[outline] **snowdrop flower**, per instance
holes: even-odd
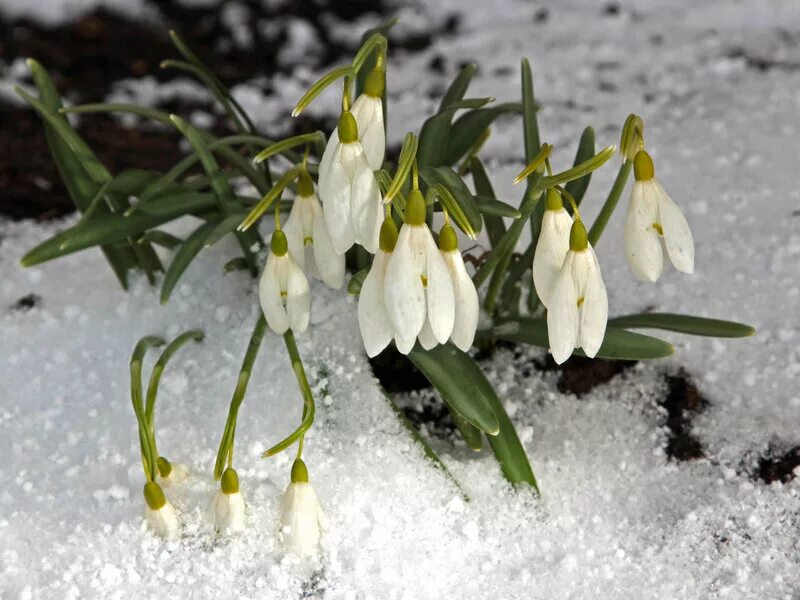
[[[569,240],[573,219],[564,207],[560,194],[555,188],[549,188],[546,194],[546,207],[543,217],[539,236],[535,251],[532,272],[536,292],[545,307],[549,309],[549,302],[554,283],[560,271],[569,248]]]
[[[577,346],[581,348],[587,356],[594,357],[601,346],[605,334],[608,312],[607,295],[596,256],[589,242],[586,230],[582,222],[577,217],[571,228],[569,239],[569,249],[551,292],[547,318],[550,348],[555,362],[560,364],[567,360]]]
[[[308,473],[306,465],[301,459],[296,459],[292,467],[291,474],[291,481],[284,494],[282,501],[282,523],[285,543],[288,550],[301,557],[311,557],[316,555],[321,533],[327,526],[327,521],[312,486],[308,482]]]
[[[179,525],[176,512],[173,506],[165,497],[163,491],[159,485],[152,481],[150,481],[144,485],[144,495],[147,507],[145,513],[146,520],[149,526],[156,535],[165,538],[171,538],[177,535]]]
[[[169,488],[174,485],[178,485],[182,483],[188,478],[190,471],[186,465],[181,463],[172,463],[162,456],[157,459],[158,475],[158,482],[162,488]]]
[[[332,134],[321,159],[319,169],[319,194],[325,206],[324,216],[334,249],[338,254],[343,254],[355,243],[360,244],[371,253],[375,253],[378,245],[379,230],[383,219],[383,209],[380,191],[358,135],[358,126],[352,113],[346,110],[340,116],[336,135]]]
[[[414,188],[409,195],[404,215],[405,221],[400,230],[395,250],[388,262],[384,296],[387,312],[394,327],[396,346],[401,353],[409,354],[417,338],[424,349],[430,349],[438,343],[446,343],[452,334],[455,317],[455,303],[453,285],[447,265],[439,250],[425,221],[426,203],[420,191]]]
[[[259,287],[260,304],[268,325],[275,333],[284,334],[289,328],[298,333],[305,331],[309,321],[310,299],[308,282],[305,275],[288,250],[288,242],[285,233],[279,229],[273,233],[265,268],[260,280]]]
[[[381,168],[385,155],[386,144],[382,102],[381,98],[385,85],[385,74],[381,68],[374,68],[368,75],[365,82],[364,91],[356,100],[351,108],[351,112],[356,122],[362,147],[370,169],[375,171]]]
[[[642,150],[636,154],[634,161],[635,180],[625,222],[624,237],[625,253],[634,275],[641,280],[654,282],[661,276],[664,261],[662,245],[666,247],[666,252],[676,269],[685,273],[692,273],[694,269],[694,242],[688,223],[678,207],[669,196],[655,177],[653,161],[646,151]]]
[[[388,262],[392,255],[397,242],[398,232],[395,224],[391,217],[387,217],[384,221],[380,230],[379,247],[375,255],[371,268],[362,285],[359,297],[358,308],[358,318],[361,335],[368,356],[373,357],[379,354],[391,341],[394,337],[394,329],[389,317],[385,303],[385,282]]]
[[[213,499],[211,507],[214,527],[215,531],[221,534],[230,534],[239,533],[245,530],[245,505],[243,497],[239,489],[238,475],[233,468],[229,467],[222,474],[220,488]]]
[[[288,243],[289,252],[301,268],[311,275],[323,281],[332,289],[338,289],[343,285],[345,269],[345,256],[335,253],[324,217],[323,210],[314,191],[313,183],[307,172],[303,172],[300,176],[297,192],[290,214],[283,227]]]
[[[477,291],[473,282],[466,270],[461,253],[458,248],[458,242],[456,232],[450,224],[446,223],[440,231],[439,240],[439,248],[448,269],[453,284],[455,315],[453,329],[450,338],[459,349],[466,352],[472,345],[476,332],[479,314],[479,301]]]

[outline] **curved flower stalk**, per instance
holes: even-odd
[[[148,524],[152,531],[157,535],[164,538],[171,538],[177,536],[179,525],[176,512],[172,504],[166,498],[161,487],[153,481],[150,481],[145,484],[143,492],[146,503],[145,517]]]
[[[541,228],[534,255],[532,269],[532,275],[537,294],[545,308],[549,308],[549,303],[552,290],[569,249],[569,240],[573,219],[564,207],[560,193],[554,188],[548,188],[546,195],[546,208],[543,215]]]
[[[220,483],[220,488],[215,495],[212,501],[211,510],[214,530],[220,534],[231,534],[240,533],[245,530],[245,503],[239,487],[238,475],[234,468],[228,467],[223,473]]]
[[[569,358],[577,347],[581,348],[587,356],[594,357],[602,344],[605,335],[608,313],[608,304],[607,295],[596,256],[588,240],[588,235],[582,222],[576,212],[576,218],[571,228],[569,240],[569,249],[551,292],[547,320],[550,349],[556,363],[561,364]]]
[[[322,531],[327,528],[327,520],[323,512],[314,490],[309,481],[307,468],[302,459],[298,458],[294,461],[291,472],[291,481],[286,490],[282,499],[281,516],[282,530],[286,547],[288,551],[301,557],[312,557],[316,556]]]
[[[162,456],[157,459],[158,474],[157,481],[163,488],[171,488],[172,486],[179,485],[188,479],[190,472],[188,466],[182,463],[172,463]]]
[[[371,170],[375,171],[380,169],[384,161],[386,143],[382,101],[381,97],[385,87],[385,72],[380,68],[375,68],[370,71],[366,79],[363,92],[353,104],[351,111],[358,127],[359,137],[362,146],[368,163]]]
[[[448,270],[452,281],[454,294],[454,323],[450,338],[457,347],[465,352],[471,347],[475,337],[479,316],[479,300],[476,288],[465,267],[461,253],[458,248],[458,242],[456,232],[447,221],[439,233],[439,248]]]
[[[431,349],[438,343],[445,344],[452,334],[455,317],[455,301],[452,281],[446,264],[425,221],[426,205],[422,193],[415,188],[409,195],[404,216],[404,223],[401,227],[395,249],[388,262],[385,289],[385,306],[395,331],[395,340],[398,350],[407,355],[418,338],[424,349]]]
[[[371,267],[362,285],[359,297],[358,308],[358,318],[361,335],[368,356],[373,357],[379,354],[392,340],[395,334],[393,326],[386,308],[385,299],[385,286],[387,267],[396,245],[398,236],[397,228],[392,218],[388,216],[383,222],[380,233],[380,242]]]
[[[320,162],[319,171],[318,189],[325,208],[324,214],[334,249],[339,254],[344,254],[355,242],[373,254],[377,250],[380,227],[383,219],[383,208],[379,187],[358,136],[358,125],[351,111],[344,111],[340,116],[336,135],[331,135]]]
[[[259,284],[259,296],[262,309],[268,325],[275,333],[283,334],[290,328],[294,331],[301,333],[306,330],[309,321],[310,303],[309,285],[305,275],[288,250],[288,242],[285,233],[278,228],[273,234],[265,268]]]
[[[635,155],[634,164],[635,182],[632,189],[631,199],[625,220],[624,239],[625,253],[634,275],[641,280],[653,282],[657,281],[663,271],[664,257],[664,247],[671,261],[677,270],[691,274],[694,269],[694,242],[688,223],[680,210],[655,177],[653,161],[646,151],[641,150]]]
[[[313,182],[307,172],[303,171],[300,176],[297,192],[291,211],[283,227],[287,239],[289,252],[301,268],[312,276],[321,280],[332,289],[340,289],[344,281],[345,267],[345,257],[334,250],[322,207],[314,190]]]

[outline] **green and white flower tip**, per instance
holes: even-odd
[[[228,467],[223,473],[220,482],[220,488],[214,496],[211,507],[214,530],[220,534],[233,534],[240,533],[245,530],[245,503],[239,487],[238,475],[232,467]]]
[[[383,220],[383,205],[379,187],[359,138],[360,129],[352,112],[346,111],[341,114],[336,131],[332,133],[320,162],[318,184],[319,194],[324,206],[324,216],[333,247],[337,254],[344,254],[355,242],[361,245],[373,255],[377,249],[380,226]]]
[[[366,79],[363,92],[356,100],[351,108],[351,112],[357,124],[360,141],[370,168],[374,171],[381,168],[385,155],[386,144],[382,102],[381,98],[385,88],[385,73],[380,67],[371,70]]]
[[[375,254],[372,265],[361,287],[358,304],[358,318],[360,331],[366,352],[369,357],[374,357],[387,347],[395,335],[395,331],[387,311],[385,301],[385,287],[387,267],[396,245],[398,237],[398,230],[392,218],[388,216],[382,224],[379,239],[379,247]]]
[[[259,295],[261,307],[268,325],[275,333],[284,334],[289,328],[298,333],[305,331],[309,323],[310,301],[309,284],[304,272],[297,264],[288,248],[288,241],[284,232],[279,229],[273,233],[265,267],[259,283]]]
[[[620,154],[623,162],[634,160],[636,155],[644,146],[644,124],[642,119],[638,115],[631,113],[627,118],[623,127],[620,142]]]
[[[159,457],[157,461],[158,474],[157,475],[157,481],[162,488],[169,488],[175,485],[179,485],[185,481],[189,476],[190,472],[189,468],[185,464],[179,463],[172,463],[164,457]]]
[[[146,503],[145,516],[147,524],[155,534],[163,538],[172,538],[177,535],[179,528],[178,518],[175,510],[172,504],[166,498],[161,487],[153,481],[148,481],[144,487],[143,492]]]
[[[426,202],[421,192],[415,188],[408,196],[404,217],[404,223],[401,227],[394,252],[388,261],[384,297],[386,309],[395,331],[395,341],[398,351],[408,355],[418,338],[423,348],[430,349],[439,343],[445,344],[452,334],[455,318],[455,298],[453,284],[447,264],[438,248],[426,223]]]
[[[634,169],[635,179],[624,227],[624,249],[629,264],[635,276],[640,280],[653,282],[657,281],[663,270],[665,248],[670,260],[677,270],[690,274],[694,269],[694,241],[688,224],[681,211],[655,177],[653,161],[646,151],[640,150],[634,158]]]
[[[479,317],[479,301],[477,291],[472,279],[467,272],[461,253],[458,247],[458,240],[456,232],[449,223],[445,223],[439,233],[439,249],[447,267],[453,284],[455,314],[453,328],[450,338],[455,345],[464,352],[468,351],[474,340]]]
[[[307,172],[303,171],[300,175],[296,194],[291,211],[283,227],[287,239],[289,252],[303,270],[310,275],[321,280],[332,289],[339,289],[343,285],[345,272],[345,257],[335,252],[324,216],[324,212],[315,192],[313,182]]]
[[[281,516],[283,539],[288,551],[300,557],[313,557],[317,555],[321,533],[327,526],[327,521],[314,490],[309,482],[307,467],[301,459],[296,459],[292,467],[291,474],[291,481],[286,490],[282,499],[282,507]]]
[[[547,312],[547,321],[550,349],[556,364],[562,364],[571,356],[575,348],[581,348],[586,355],[593,358],[597,353],[604,339],[608,314],[608,303],[606,290],[596,256],[588,240],[588,234],[581,220],[577,219],[572,224],[569,237],[569,249],[554,283],[549,299],[550,305]]]
[[[540,233],[535,251],[532,269],[533,280],[537,294],[545,307],[550,308],[550,297],[555,283],[569,249],[569,240],[573,219],[564,207],[561,195],[555,188],[549,188],[546,193],[546,209],[543,215]]]

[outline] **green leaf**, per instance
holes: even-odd
[[[753,336],[756,330],[750,326],[736,322],[685,315],[668,313],[643,313],[617,317],[609,320],[609,324],[624,328],[648,328],[672,331],[693,335],[727,338],[739,338]]]
[[[525,162],[530,163],[539,151],[541,147],[537,116],[532,74],[530,64],[527,58],[523,58],[521,65],[523,128],[524,132]]]
[[[224,274],[232,272],[244,270],[248,270],[249,266],[247,262],[244,257],[234,257],[228,261],[224,264],[223,269]]]
[[[595,357],[600,358],[627,360],[643,360],[667,357],[674,353],[674,347],[668,343],[656,338],[627,331],[618,327],[607,326],[604,341]],[[526,343],[545,348],[549,348],[547,324],[546,320],[541,318],[521,318],[501,322],[492,329],[493,335],[498,339],[515,342]],[[574,354],[586,356],[581,350],[576,349]]]
[[[349,281],[347,286],[347,290],[348,294],[355,296],[360,295],[360,291],[363,285],[364,281],[370,270],[370,267],[365,267],[354,274]]]
[[[452,165],[459,161],[473,146],[483,133],[494,121],[498,117],[504,114],[521,112],[522,106],[518,103],[504,103],[493,107],[471,110],[457,119],[452,125],[450,133],[446,139],[440,141],[447,145],[442,161],[447,165]]]
[[[496,435],[499,431],[499,423],[491,406],[490,397],[494,395],[494,391],[478,366],[471,357],[451,344],[437,346],[430,350],[425,351],[417,347],[409,353],[408,357],[437,390],[445,402],[475,427],[491,435]]]
[[[457,100],[450,104],[447,109],[432,116],[425,121],[420,132],[417,154],[417,160],[420,167],[428,166],[439,166],[444,164],[444,157],[447,145],[447,140],[451,133],[452,119],[458,109],[477,108],[489,102],[491,98],[479,98],[481,99]]]
[[[472,425],[458,413],[451,408],[449,404],[447,406],[454,423],[462,438],[470,449],[478,452],[483,448],[483,432]]]
[[[585,128],[581,136],[580,140],[574,161],[572,166],[577,166],[591,158],[595,152],[595,136],[593,128],[590,126]],[[571,181],[566,184],[565,188],[579,206],[590,183],[591,173],[579,178]],[[568,212],[572,213],[571,205],[568,202],[566,207]]]
[[[466,217],[472,229],[476,234],[482,230],[482,218],[475,199],[463,181],[453,169],[449,167],[429,167],[421,169],[420,174],[425,181],[429,186],[442,185],[448,189]]]
[[[476,65],[471,63],[464,66],[457,76],[451,83],[442,99],[439,109],[439,113],[450,107],[450,105],[461,100],[465,95],[471,80],[476,70]]]
[[[473,196],[479,211],[484,215],[497,216],[515,218],[519,218],[522,216],[518,208],[489,196],[479,195]]]
[[[209,247],[215,244],[228,234],[234,231],[246,216],[246,213],[238,212],[229,215],[219,222],[213,230],[208,236],[205,241],[205,246]]]
[[[160,300],[162,304],[166,303],[169,299],[171,293],[183,273],[191,262],[204,246],[208,237],[218,225],[218,221],[210,221],[202,224],[190,234],[178,249],[174,256],[172,261],[167,269],[163,280]]]
[[[478,195],[491,198],[496,199],[496,195],[482,161],[477,157],[471,157],[469,168],[472,174],[474,186]],[[502,218],[484,213],[484,222],[486,226],[486,230],[492,247],[495,247],[506,232],[506,228]]]

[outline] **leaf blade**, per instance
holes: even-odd
[[[748,325],[732,321],[716,319],[671,313],[642,313],[617,317],[609,320],[609,324],[624,328],[650,328],[677,332],[691,335],[727,338],[736,338],[749,337],[755,334],[755,329]]]

